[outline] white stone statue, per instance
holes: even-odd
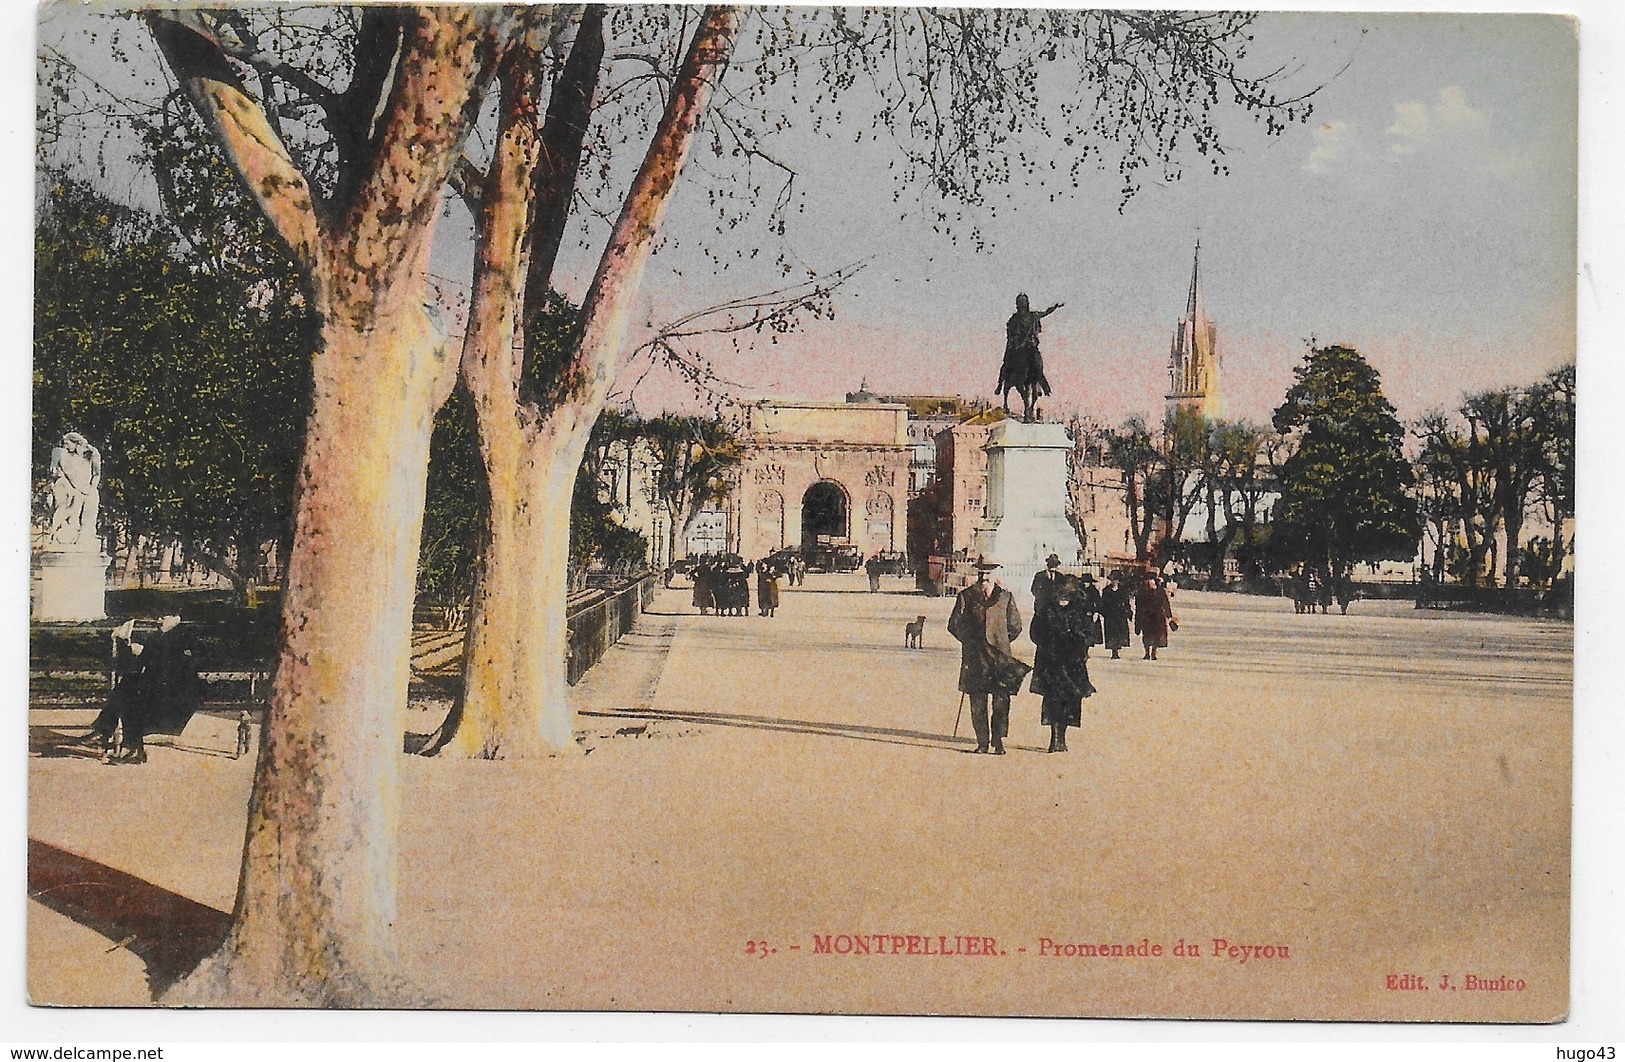
[[[97,532],[101,462],[99,451],[81,434],[71,431],[64,435],[61,444],[52,451],[50,468],[53,508],[47,546],[51,551],[99,554],[101,545]]]

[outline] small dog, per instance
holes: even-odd
[[[905,625],[905,646],[909,648],[923,648],[923,633],[926,616],[920,615]]]

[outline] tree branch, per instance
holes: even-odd
[[[590,4],[583,13],[567,60],[553,87],[540,139],[540,161],[531,175],[531,197],[529,221],[529,257],[525,285],[525,321],[535,320],[543,310],[574,194],[588,128],[600,80],[605,49],[604,7]],[[536,356],[534,349],[527,349],[526,378],[534,377],[528,362]]]
[[[376,131],[353,195],[339,200],[342,212],[325,234],[346,249],[365,250],[365,254],[335,254],[334,260],[354,266],[335,282],[360,289],[374,289],[380,271],[408,268],[421,260],[443,187],[461,153],[466,135],[477,119],[486,90],[522,16],[522,9],[481,6],[417,8],[409,13],[387,103],[378,118]],[[417,106],[396,105],[405,101],[421,101]]]
[[[268,123],[263,104],[252,97],[211,35],[200,11],[153,11],[144,16],[163,56],[223,150],[241,176],[248,191],[302,268],[311,270],[321,257],[317,208],[310,185]]]

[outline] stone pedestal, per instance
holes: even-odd
[[[34,554],[32,567],[31,619],[38,622],[86,622],[105,619],[106,575],[108,559],[97,552],[70,552],[47,551]]]
[[[1066,517],[1068,458],[1072,445],[1063,425],[1056,423],[1024,423],[1007,419],[993,427],[985,448],[989,454],[985,518],[975,532],[975,552],[1002,565],[997,577],[1014,594],[1025,622],[1030,624],[1032,613],[1031,583],[1034,575],[1045,567],[1045,556],[1057,553],[1064,568],[1075,571],[1079,560],[1080,540]]]

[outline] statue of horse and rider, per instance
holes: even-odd
[[[1016,310],[1007,321],[1007,344],[996,390],[1001,395],[1005,412],[1010,414],[1009,391],[1015,390],[1023,401],[1022,421],[1032,423],[1039,419],[1038,403],[1041,397],[1052,392],[1045,374],[1039,344],[1042,319],[1065,304],[1057,303],[1040,312],[1031,311],[1027,294],[1019,294],[1016,299]]]

